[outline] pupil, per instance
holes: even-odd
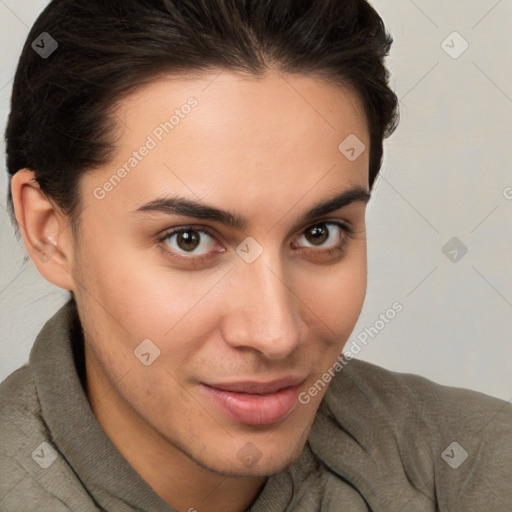
[[[199,242],[199,238],[195,232],[191,231],[186,231],[188,232],[183,232],[178,235],[178,240],[177,242],[180,247],[185,250],[192,250],[197,247]]]
[[[328,235],[327,230],[323,227],[316,226],[312,228],[307,232],[313,234],[312,239],[307,235],[305,236],[307,237],[309,242],[322,244],[326,240],[328,239]]]

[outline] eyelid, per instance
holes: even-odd
[[[348,236],[352,236],[354,234],[355,230],[354,226],[349,222],[345,220],[341,219],[331,219],[325,218],[327,219],[320,219],[312,223],[308,224],[308,226],[301,230],[300,233],[301,234],[315,226],[326,224],[327,225],[334,225],[340,227]]]
[[[216,234],[214,229],[204,225],[190,224],[183,224],[175,227],[165,229],[158,234],[159,240],[164,239],[181,230],[188,229],[192,229],[200,232],[204,232],[213,238],[215,238],[219,235]],[[325,218],[320,218],[315,221],[311,222],[299,231],[300,234],[311,228],[320,224],[332,224],[340,226],[349,233],[353,233],[354,229],[350,222],[337,218],[333,219]]]
[[[321,219],[309,225],[305,230],[320,224],[333,224],[338,226],[347,231],[347,233],[351,234],[354,232],[354,228],[350,222],[340,219]]]
[[[211,228],[201,225],[200,226],[192,224],[185,224],[187,225],[182,225],[167,229],[162,232],[159,236],[161,239],[165,239],[179,232],[188,230],[192,230],[205,233],[213,238],[217,237],[214,232]]]

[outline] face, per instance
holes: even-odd
[[[191,78],[163,77],[127,97],[116,110],[121,126],[116,157],[109,165],[83,175],[79,186],[83,204],[73,262],[74,290],[85,335],[89,393],[97,397],[96,413],[106,419],[110,411],[101,409],[107,392],[116,409],[126,411],[141,433],[156,440],[164,450],[176,451],[205,468],[225,474],[253,476],[277,474],[300,455],[326,387],[308,400],[299,400],[333,364],[353,329],[362,308],[366,287],[365,209],[368,190],[368,150],[347,151],[345,139],[369,146],[369,136],[362,107],[353,91],[334,86],[317,77],[269,73],[259,80],[218,71]],[[325,211],[310,210],[341,195],[343,200]]]

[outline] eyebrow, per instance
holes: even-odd
[[[171,196],[153,200],[139,207],[135,212],[138,213],[149,213],[153,212],[162,213],[170,215],[181,215],[220,223],[240,231],[246,231],[250,223],[248,219],[238,214],[225,210],[220,209],[204,203],[178,196]],[[319,203],[309,210],[303,213],[298,219],[298,223],[303,223],[345,207],[356,202],[360,202],[367,203],[371,197],[370,193],[365,189],[359,186],[355,186],[344,191],[340,194]]]

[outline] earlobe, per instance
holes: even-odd
[[[71,265],[73,253],[72,232],[68,218],[48,199],[41,189],[35,178],[35,173],[28,169],[22,169],[11,178],[11,189],[15,215],[26,247],[35,265],[43,277],[56,286],[68,290],[74,290],[74,282],[72,278]]]

